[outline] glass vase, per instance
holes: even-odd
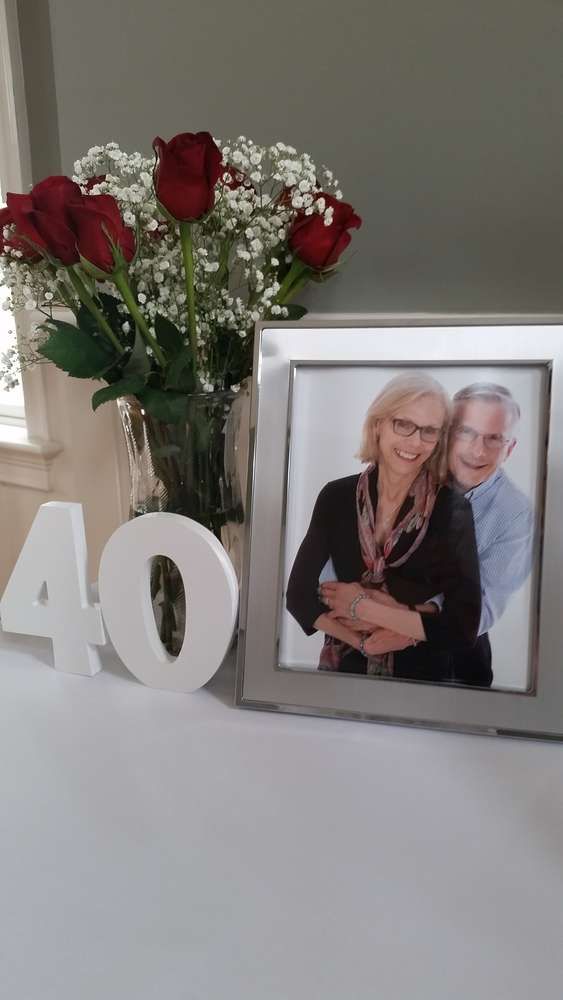
[[[178,424],[165,423],[148,414],[136,397],[128,396],[118,399],[118,406],[125,437],[130,472],[130,518],[137,517],[146,513],[166,511],[190,517],[206,527],[221,541],[231,558],[239,579],[241,570],[248,442],[247,417],[249,402],[248,388],[245,384],[237,394],[230,390],[188,395],[186,419]],[[156,556],[151,567],[151,595],[156,622],[161,640],[170,655],[177,656],[182,646],[186,622],[186,603],[183,582],[175,563],[165,556]]]

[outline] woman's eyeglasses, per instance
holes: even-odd
[[[493,433],[481,435],[470,426],[461,424],[454,427],[454,436],[459,440],[468,444],[474,444],[477,439],[481,436],[485,449],[492,451],[499,451],[502,447],[508,443],[509,439],[500,434]]]
[[[427,443],[436,443],[441,436],[442,428],[438,428],[431,425],[421,426],[410,420],[399,418],[393,418],[392,423],[393,429],[396,434],[403,437],[411,437],[416,431],[420,432],[421,440]]]

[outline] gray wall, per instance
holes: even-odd
[[[19,0],[31,117],[35,178],[60,167],[70,173],[74,159],[91,145],[115,139],[125,148],[149,149],[153,136],[208,129],[221,138],[244,133],[263,143],[282,138],[334,168],[346,197],[364,218],[364,228],[353,238],[354,253],[343,274],[329,286],[310,294],[310,305],[317,310],[438,310],[563,311],[563,136],[561,127],[563,6],[560,0],[349,0],[329,6],[326,0],[260,0],[208,0],[190,3],[168,0]],[[50,15],[53,61],[49,68],[47,11]],[[39,39],[47,42],[38,61]]]
[[[60,148],[58,122],[58,114],[55,91],[53,58],[50,27],[49,7],[47,0],[18,0],[16,5],[24,69],[25,92],[30,136],[31,168],[34,181],[38,181],[47,175],[60,172]]]

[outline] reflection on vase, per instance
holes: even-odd
[[[246,463],[248,452],[248,390],[245,385],[238,393],[227,391],[189,395],[186,421],[178,424],[163,423],[146,412],[137,397],[123,397],[117,401],[124,431],[130,470],[130,517],[165,511],[188,516],[208,528],[223,544],[231,558],[240,581],[244,512],[243,498],[246,487]],[[150,587],[155,618],[161,641],[170,655],[177,656],[182,646],[186,622],[186,603],[182,578],[174,562],[162,554],[152,560]]]

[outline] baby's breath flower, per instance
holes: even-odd
[[[224,386],[226,357],[253,355],[246,342],[252,338],[254,324],[266,316],[288,317],[286,305],[275,300],[281,288],[277,276],[281,263],[290,266],[294,258],[288,246],[288,234],[297,213],[318,213],[327,226],[332,224],[334,210],[327,208],[325,193],[343,198],[334,173],[282,141],[264,147],[241,135],[235,140],[217,141],[224,161],[230,168],[218,182],[215,205],[206,220],[193,226],[194,285],[196,296],[196,339],[199,355],[199,383],[205,392]],[[126,226],[136,231],[137,252],[128,269],[141,312],[153,332],[158,313],[176,325],[186,346],[190,343],[185,275],[178,226],[161,215],[152,187],[153,160],[137,152],[124,152],[116,141],[93,146],[74,163],[74,178],[84,192],[108,194],[115,198]],[[60,302],[60,283],[69,288],[66,268],[55,271],[44,261],[28,264],[21,250],[9,250],[0,257],[0,284],[8,290],[2,309],[42,309],[47,313]],[[114,298],[117,312],[116,332],[129,347],[133,325],[128,307],[112,282],[96,282],[96,290]],[[0,358],[0,380],[6,385],[11,377],[6,358]],[[37,351],[33,334],[28,334],[28,351]],[[249,371],[240,369],[234,388]],[[4,239],[9,240],[11,227],[6,227]],[[156,366],[150,348],[145,352]],[[102,178],[93,187],[91,178]],[[36,335],[45,340],[45,330]]]

